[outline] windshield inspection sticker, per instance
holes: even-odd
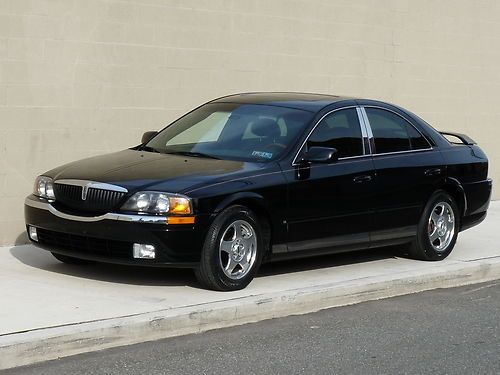
[[[253,151],[252,154],[252,156],[254,156],[267,159],[271,159],[273,157],[273,153],[269,152],[259,151]]]

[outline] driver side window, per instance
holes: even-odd
[[[327,147],[337,149],[339,158],[358,156],[363,155],[363,143],[360,125],[358,120],[358,116],[355,107],[334,112],[324,118],[318,125],[310,136],[306,143],[307,149],[314,146]]]

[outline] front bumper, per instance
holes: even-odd
[[[59,211],[47,201],[31,195],[25,199],[25,219],[26,225],[36,227],[39,232],[39,242],[32,241],[36,246],[49,251],[79,258],[111,263],[163,267],[195,267],[199,261],[208,222],[208,216],[198,215],[195,224],[187,224],[171,225],[167,224],[165,217],[111,213],[99,216],[79,216]],[[156,247],[156,259],[137,259],[133,257],[133,243],[150,244]]]

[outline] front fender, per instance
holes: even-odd
[[[211,216],[215,216],[220,213],[220,212],[234,203],[240,201],[240,202],[245,201],[250,201],[266,211],[269,212],[268,204],[264,197],[257,193],[253,192],[237,192],[226,197],[216,206]]]

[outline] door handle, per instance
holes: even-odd
[[[372,176],[370,175],[360,175],[362,176],[357,176],[353,178],[353,182],[356,183],[370,182],[372,180]]]
[[[442,169],[440,168],[430,168],[432,169],[428,169],[424,172],[425,176],[431,176],[440,175],[442,171]]]

